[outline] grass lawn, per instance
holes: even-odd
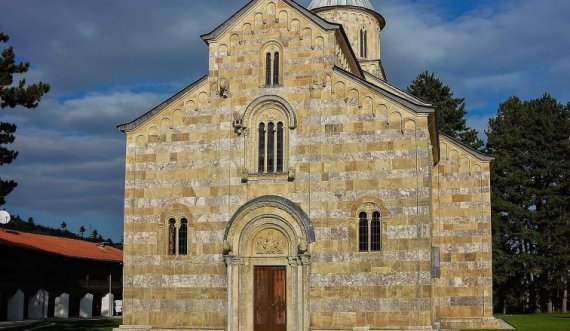
[[[523,315],[496,315],[496,317],[502,319],[513,326],[518,330],[525,331],[566,331],[570,330],[570,314],[527,314]]]
[[[44,322],[31,326],[8,329],[11,330],[27,330],[50,331],[111,331],[114,327],[118,327],[122,323],[122,319],[118,318],[113,319],[89,320],[70,320],[52,321]]]

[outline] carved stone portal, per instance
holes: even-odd
[[[310,243],[314,242],[314,232],[307,215],[298,205],[281,197],[273,196],[264,196],[253,199],[238,209],[230,221],[225,233],[224,257],[227,267],[228,291],[228,308],[227,331],[254,331],[254,295],[257,284],[254,277],[255,268],[281,268],[285,274],[286,318],[286,331],[310,331],[310,320],[308,312],[308,291],[310,255]]]

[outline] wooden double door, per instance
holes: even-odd
[[[286,331],[287,318],[286,313],[286,267],[254,267],[254,331]]]

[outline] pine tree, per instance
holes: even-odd
[[[97,239],[99,235],[97,230],[95,229],[94,229],[91,234],[91,238],[93,241],[97,240]]]
[[[67,227],[67,224],[64,222],[62,222],[60,226],[60,227],[62,231],[66,231]]]
[[[85,227],[82,225],[79,229],[79,235],[83,238],[84,235],[86,231]]]
[[[0,108],[14,108],[18,106],[24,107],[29,109],[37,107],[43,95],[49,91],[50,85],[41,82],[26,86],[26,81],[22,78],[15,86],[13,76],[23,74],[27,72],[29,68],[29,63],[15,63],[15,54],[12,47],[8,47],[1,52],[0,59]],[[15,139],[16,125],[13,124],[0,122],[0,166],[11,163],[17,157],[18,153],[2,146],[13,143]],[[0,176],[0,206],[5,204],[5,197],[18,185],[14,180],[3,180]],[[5,34],[0,31],[0,43],[6,43],[10,38]]]
[[[455,98],[449,86],[446,85],[432,73],[426,71],[418,75],[407,88],[408,93],[426,102],[430,103],[435,107],[437,123],[439,131],[452,137],[475,149],[481,149],[484,145],[482,140],[478,138],[478,134],[476,130],[468,127],[466,123],[466,118],[465,99],[461,98]]]
[[[563,106],[547,94],[541,98],[524,102],[515,96],[499,106],[497,117],[489,121],[487,152],[497,156],[491,172],[492,192],[492,214],[493,220],[495,289],[500,302],[529,312],[540,310],[541,305],[550,302],[562,292],[570,267],[567,239],[570,235],[569,228],[570,192],[568,187],[570,178],[570,115],[568,106]]]

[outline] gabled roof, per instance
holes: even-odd
[[[395,93],[389,90],[390,89],[383,88],[357,76],[337,66],[332,69],[341,74],[346,76],[346,77],[366,86],[378,92],[387,98],[404,106],[415,112],[420,113],[435,113],[435,108],[430,104],[425,103],[417,99],[398,89],[400,93]],[[397,89],[391,85],[390,85],[393,89]]]
[[[0,232],[0,245],[16,247],[43,252],[50,254],[82,259],[115,262],[123,262],[123,251],[105,244],[100,244],[79,240],[21,232],[6,230]]]
[[[116,126],[120,131],[125,132],[133,130],[165,108],[177,100],[181,96],[189,91],[196,86],[201,83],[209,77],[207,75],[202,77],[193,83],[187,86],[183,89],[162,103],[136,119],[128,123],[123,124]]]
[[[362,76],[365,76],[350,43],[347,35],[342,25],[341,24],[329,22],[307,9],[303,6],[292,0],[282,0],[297,10],[308,19],[310,20],[325,30],[336,30],[340,34],[342,39],[355,63],[356,68]],[[208,44],[210,40],[218,38],[222,34],[243,16],[247,11],[253,7],[258,0],[251,0],[243,7],[235,13],[228,19],[209,33],[200,36]]]
[[[369,72],[365,72],[365,78],[370,81],[377,85],[386,89],[393,93],[401,96],[401,97],[409,99],[420,105],[423,105],[431,108],[433,104],[427,103],[408,93],[391,84],[387,81],[380,78]]]
[[[253,7],[258,0],[250,1],[233,15],[223,23],[217,27],[209,33],[202,35],[201,37],[207,44],[209,40],[215,39],[242,17],[249,9]],[[339,24],[333,23],[328,22],[299,4],[292,0],[281,0],[298,10],[302,14],[309,19],[324,29],[329,30],[342,28]]]
[[[439,132],[439,135],[444,137],[463,148],[466,152],[470,154],[480,160],[490,162],[496,159],[495,156],[483,153],[469,146],[449,135],[441,132]]]

